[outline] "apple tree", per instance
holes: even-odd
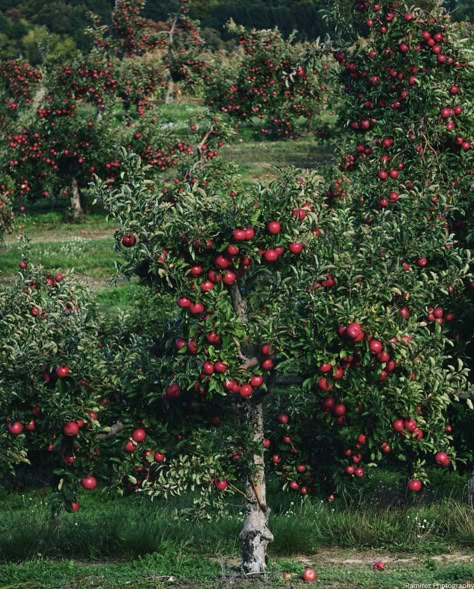
[[[59,272],[49,273],[29,260],[28,248],[25,247],[24,255],[19,262],[19,275],[11,285],[2,287],[0,294],[1,317],[0,322],[0,412],[3,422],[0,431],[2,450],[0,461],[3,473],[13,472],[21,465],[32,465],[33,470],[39,467],[46,470],[46,478],[51,483],[55,480],[56,493],[53,505],[56,516],[63,507],[74,512],[78,507],[77,496],[81,483],[84,488],[94,484],[93,472],[100,453],[98,433],[101,429],[97,417],[106,385],[105,366],[99,323],[87,294],[70,275]]]
[[[131,151],[124,159],[120,180],[113,187],[97,178],[92,189],[118,223],[117,245],[126,259],[122,272],[139,275],[156,293],[156,311],[162,319],[155,336],[155,379],[141,403],[142,421],[150,438],[162,440],[157,459],[148,453],[150,467],[142,487],[152,495],[168,495],[203,488],[205,508],[209,491],[245,496],[245,517],[241,536],[243,572],[260,572],[265,568],[266,550],[273,537],[269,529],[265,472],[272,469],[289,492],[305,495],[333,490],[366,475],[389,455],[406,463],[410,474],[410,489],[415,492],[428,482],[426,463],[447,467],[455,459],[446,425],[446,410],[466,388],[466,369],[451,364],[454,341],[441,322],[429,320],[427,307],[440,292],[464,288],[467,255],[438,223],[426,233],[424,199],[412,198],[392,216],[362,200],[347,178],[335,179],[334,194],[324,189],[319,175],[289,169],[270,185],[241,186],[238,176],[216,159],[196,162],[190,169],[178,171],[175,177],[159,177]],[[421,248],[428,248],[433,262],[427,270]],[[137,469],[144,457],[135,452]],[[449,312],[455,311],[456,297]]]
[[[231,32],[239,36],[240,53],[235,56],[236,63],[231,63],[230,68],[224,67],[220,69],[220,74],[213,79],[209,86],[207,99],[209,104],[220,111],[227,113],[241,124],[253,127],[258,133],[259,138],[293,138],[309,127],[320,108],[321,83],[319,68],[322,64],[313,55],[308,46],[296,43],[293,36],[286,41],[279,30],[247,30],[232,22],[227,26]]]
[[[474,70],[466,41],[464,28],[452,23],[449,16],[429,1],[425,10],[388,2],[372,4],[361,2],[356,5],[352,16],[356,29],[364,33],[365,41],[346,51],[338,50],[335,57],[342,65],[341,80],[344,89],[340,119],[348,131],[340,172],[358,193],[362,208],[367,209],[368,222],[376,223],[381,214],[388,218],[399,217],[401,211],[411,211],[410,224],[413,262],[408,258],[409,249],[400,250],[405,271],[408,275],[417,265],[434,275],[450,264],[445,255],[441,257],[431,237],[438,231],[441,246],[441,231],[445,232],[445,247],[451,254],[472,248],[472,235],[469,228],[472,223],[473,200],[472,196],[474,159],[473,146]],[[463,285],[446,284],[426,298],[424,312],[428,326],[437,321],[449,335],[456,347],[461,348],[472,336],[473,291],[471,278],[466,277]],[[335,184],[329,191],[333,200],[339,197],[343,188]],[[403,295],[411,309],[410,291],[405,291]]]

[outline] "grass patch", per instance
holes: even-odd
[[[227,513],[210,521],[194,521],[176,516],[176,509],[192,505],[192,496],[160,502],[152,502],[145,496],[139,494],[123,498],[96,493],[92,494],[82,493],[80,498],[81,508],[76,514],[64,514],[57,537],[51,537],[48,525],[47,496],[34,492],[5,494],[1,495],[0,522],[0,561],[24,561],[38,556],[87,559],[134,558],[161,551],[170,543],[179,551],[198,556],[236,557],[240,553],[238,536],[242,523],[242,507],[234,497],[227,507]],[[341,501],[328,504],[314,498],[309,501],[299,501],[289,505],[285,511],[273,512],[270,519],[270,526],[275,538],[270,547],[271,557],[310,554],[324,548],[376,549],[430,554],[474,547],[474,515],[472,507],[454,500],[445,500],[430,504],[414,505],[382,508],[368,504],[357,508],[349,507]],[[278,497],[270,497],[270,505],[278,506]]]
[[[50,272],[70,270],[78,274],[84,274],[93,278],[112,278],[115,273],[115,262],[117,258],[114,252],[114,238],[92,239],[86,236],[76,235],[59,241],[50,241],[32,242],[29,256],[37,264],[44,266]],[[23,244],[19,243],[5,243],[0,249],[0,278],[13,275],[18,272],[18,264],[23,256]]]
[[[103,563],[91,565],[69,560],[56,562],[38,559],[17,565],[0,565],[0,584],[5,589],[37,589],[41,588],[58,589],[70,589],[96,587],[107,589],[129,587],[133,589],[161,589],[172,587],[210,589],[233,587],[237,589],[252,588],[266,589],[284,587],[299,587],[308,586],[300,578],[306,564],[313,566],[319,575],[317,585],[336,589],[349,588],[353,589],[400,588],[416,583],[435,584],[463,584],[472,581],[474,572],[473,565],[461,563],[438,564],[427,559],[416,562],[388,562],[384,572],[373,571],[371,565],[376,559],[376,554],[362,554],[366,562],[346,564],[341,558],[332,562],[324,561],[324,555],[317,555],[306,561],[277,560],[270,563],[268,574],[246,579],[240,576],[237,565],[224,560],[196,559],[176,551],[171,546],[161,552],[128,562]],[[283,578],[282,572],[291,573],[290,581]]]
[[[329,163],[333,157],[331,146],[316,143],[313,137],[304,137],[288,142],[283,141],[275,142],[241,141],[225,145],[221,151],[222,157],[239,165],[242,174],[248,182],[273,180],[276,176],[275,167],[285,167],[291,165],[304,169],[317,169]]]

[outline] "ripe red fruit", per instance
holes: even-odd
[[[214,364],[211,362],[207,361],[203,364],[202,368],[202,372],[205,374],[210,375],[214,373]]]
[[[332,410],[334,409],[336,402],[335,404],[335,399],[331,397],[325,397],[327,398],[323,399],[322,404],[323,410],[327,411]]]
[[[220,361],[218,361],[214,363],[214,368],[215,372],[221,374],[225,372],[228,368],[228,366],[224,363]]]
[[[66,378],[68,374],[70,371],[70,367],[68,366],[61,366],[57,367],[55,372],[59,379],[60,378]]]
[[[78,511],[80,506],[79,502],[75,501],[72,501],[70,504],[70,511],[73,512],[73,513]]]
[[[77,423],[73,421],[70,421],[65,424],[63,428],[63,431],[66,436],[75,436],[77,435],[79,431],[79,427]]]
[[[228,285],[230,285],[234,284],[237,279],[237,275],[232,271],[228,270],[224,273],[223,280],[223,282]]]
[[[318,386],[323,390],[326,391],[331,391],[334,385],[328,381],[326,377],[322,377],[318,382]]]
[[[229,255],[234,256],[238,254],[240,250],[235,246],[233,244],[229,244],[226,249],[226,250]]]
[[[180,297],[177,301],[177,305],[181,308],[188,308],[192,304],[190,300],[188,298],[184,297]]]
[[[125,445],[124,447],[125,451],[129,452],[131,453],[136,451],[137,447],[135,443],[131,440],[128,440]]]
[[[361,435],[360,433],[357,439],[357,442],[360,444],[365,444],[367,441],[367,437],[366,435],[361,433]]]
[[[263,447],[267,449],[271,447],[271,441],[267,438],[263,438],[263,439],[262,443]]]
[[[223,255],[220,255],[215,259],[215,263],[217,267],[221,269],[225,269],[229,267],[231,265],[231,261]]]
[[[428,263],[428,261],[426,257],[422,257],[417,260],[417,264],[421,267],[425,267]]]
[[[303,248],[303,243],[297,242],[291,242],[290,244],[289,242],[288,249],[289,249],[291,253],[296,254],[302,253],[301,252]]]
[[[259,375],[255,375],[251,377],[250,384],[255,388],[256,388],[260,387],[263,383],[264,379],[263,376]]]
[[[373,564],[373,570],[383,570],[385,569],[385,565],[382,561],[378,561]]]
[[[91,476],[87,476],[89,477],[85,477],[81,480],[81,484],[84,489],[91,490],[95,489],[97,485],[97,481],[95,477]]]
[[[36,429],[36,425],[34,420],[33,419],[25,425],[25,429],[28,431],[35,431]]]
[[[26,269],[27,267],[27,262],[23,260],[19,262],[19,267],[22,269]]]
[[[160,463],[164,461],[165,459],[165,455],[157,451],[157,452],[154,453],[154,458],[155,462],[160,462]]]
[[[204,312],[204,305],[201,303],[194,303],[196,304],[191,303],[189,307],[191,313],[194,314],[199,314],[203,312]]]
[[[280,459],[279,455],[276,454],[272,456],[272,462],[275,464],[277,464],[281,462],[281,457]]]
[[[228,485],[227,481],[218,479],[215,479],[214,481],[214,485],[217,490],[221,491],[225,491]]]
[[[316,580],[317,578],[317,574],[315,570],[307,566],[304,570],[302,577],[305,582],[312,582]]]
[[[273,353],[270,344],[263,344],[261,347],[261,353],[266,356],[271,356]]]
[[[270,221],[267,225],[267,229],[270,234],[278,234],[281,230],[281,225],[279,222],[275,221]]]
[[[299,484],[295,481],[291,481],[289,484],[289,488],[293,490],[298,490],[299,488]]]
[[[254,237],[255,233],[254,229],[252,228],[246,228],[245,231],[245,239],[248,240],[252,239]]]
[[[354,340],[358,338],[362,335],[363,335],[362,328],[360,324],[353,322],[347,326],[347,329],[345,330],[345,334],[350,338]]]
[[[403,431],[404,427],[404,423],[403,419],[399,418],[395,420],[394,420],[392,424],[393,429],[398,432],[399,432]]]
[[[388,443],[387,442],[383,442],[381,445],[381,450],[385,453],[390,453],[391,449]]]
[[[239,387],[239,393],[242,398],[247,398],[251,396],[253,392],[253,387],[249,384],[244,384]]]
[[[292,213],[292,216],[297,220],[303,221],[305,219],[306,215],[306,211],[303,209],[294,209]]]
[[[333,410],[333,414],[338,417],[344,416],[347,410],[346,406],[344,404],[340,403],[335,405]]]
[[[402,318],[407,320],[409,318],[410,314],[408,307],[404,306],[399,310],[399,314],[400,314]]]
[[[265,250],[264,254],[263,252],[263,257],[266,262],[271,262],[269,263],[275,262],[278,258],[279,257],[278,252],[274,249],[270,248],[272,249]]]
[[[146,433],[144,429],[142,428],[136,428],[132,433],[132,438],[135,442],[139,442],[143,441],[146,437]]]
[[[208,292],[214,289],[214,283],[209,280],[207,280],[201,283],[201,288],[202,292]]]
[[[8,428],[9,432],[13,435],[20,435],[23,429],[23,425],[18,421],[13,422],[8,424]]]
[[[383,349],[383,343],[378,340],[374,340],[374,339],[370,341],[369,346],[370,353],[376,355],[380,353]]]
[[[133,234],[127,234],[122,237],[122,245],[127,248],[132,247],[136,244],[136,236]]]
[[[272,369],[274,364],[272,359],[270,358],[266,358],[266,359],[262,361],[260,365],[263,370],[270,370]]]
[[[411,433],[413,433],[417,428],[417,423],[415,419],[413,418],[409,418],[404,421],[404,429],[405,429]]]
[[[445,467],[449,465],[450,464],[450,460],[448,456],[445,452],[439,452],[435,455],[435,459],[436,463],[440,465]]]
[[[351,465],[347,465],[349,466],[346,466],[345,471],[348,475],[353,475],[355,471],[355,467]]]
[[[170,399],[175,399],[181,396],[181,390],[180,386],[176,383],[173,383],[168,386],[165,388],[166,397]]]
[[[244,241],[247,239],[246,235],[246,231],[242,229],[235,229],[233,232],[233,238],[237,241]]]
[[[287,424],[289,420],[289,416],[286,414],[280,414],[277,419],[282,424]]]
[[[422,486],[422,484],[420,480],[416,479],[411,479],[408,483],[408,489],[413,492],[417,492],[421,490]]]
[[[364,475],[364,471],[362,467],[357,467],[354,472],[355,476],[359,477],[359,478],[363,476]]]

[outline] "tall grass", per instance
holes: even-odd
[[[242,515],[238,506],[229,505],[227,516],[208,521],[186,521],[176,516],[171,503],[152,502],[143,496],[104,501],[83,499],[80,512],[64,515],[56,538],[52,539],[49,531],[45,499],[30,495],[21,503],[9,500],[6,494],[0,512],[0,559],[4,561],[20,561],[41,555],[65,558],[100,559],[108,558],[130,559],[164,550],[168,546],[172,545],[176,551],[199,555],[216,555],[237,556],[239,552],[238,534],[242,523]],[[474,514],[472,508],[453,499],[447,499],[433,504],[403,507],[375,507],[365,505],[355,509],[340,503],[328,503],[315,500],[290,503],[287,510],[271,515],[270,526],[275,538],[270,547],[270,553],[275,556],[313,553],[324,547],[335,547],[365,549],[370,548],[426,552],[474,546]]]

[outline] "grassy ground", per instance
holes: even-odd
[[[210,521],[186,521],[176,515],[176,509],[184,506],[192,498],[174,499],[163,504],[139,494],[121,498],[98,491],[80,493],[80,511],[74,514],[64,514],[57,536],[52,535],[48,523],[48,491],[0,492],[0,585],[3,589],[22,588],[124,587],[143,588],[200,587],[212,589],[222,587],[250,588],[293,587],[303,584],[299,579],[304,566],[313,566],[318,572],[320,581],[316,586],[340,588],[404,587],[410,583],[462,584],[474,580],[474,511],[465,502],[464,492],[466,477],[447,472],[436,481],[436,491],[403,505],[392,501],[390,494],[397,482],[397,473],[382,471],[364,484],[360,498],[353,494],[339,497],[332,503],[315,499],[301,501],[290,495],[271,490],[270,503],[273,507],[270,526],[275,538],[270,547],[270,566],[268,576],[244,581],[239,576],[239,531],[242,524],[241,506],[236,498],[228,502],[227,513]],[[386,564],[386,571],[373,571],[372,566],[379,559]],[[291,582],[282,578],[283,571],[293,574]]]
[[[161,553],[151,555],[129,562],[100,563],[87,564],[72,560],[57,562],[38,559],[21,565],[0,566],[0,586],[4,589],[66,589],[99,588],[162,589],[175,587],[194,589],[226,589],[230,587],[237,589],[257,588],[266,589],[311,586],[301,580],[301,574],[305,566],[312,566],[317,571],[318,579],[314,586],[338,589],[373,589],[377,588],[400,589],[418,583],[453,587],[472,586],[473,576],[473,566],[467,554],[458,554],[449,559],[442,560],[435,557],[405,558],[401,555],[390,555],[385,561],[385,571],[373,571],[372,564],[381,558],[379,553],[371,552],[358,553],[355,560],[353,554],[345,552],[323,551],[310,557],[291,560],[279,559],[270,561],[268,574],[248,579],[241,578],[237,563],[223,559],[194,558],[168,549]],[[291,579],[285,579],[282,573],[290,573]]]

